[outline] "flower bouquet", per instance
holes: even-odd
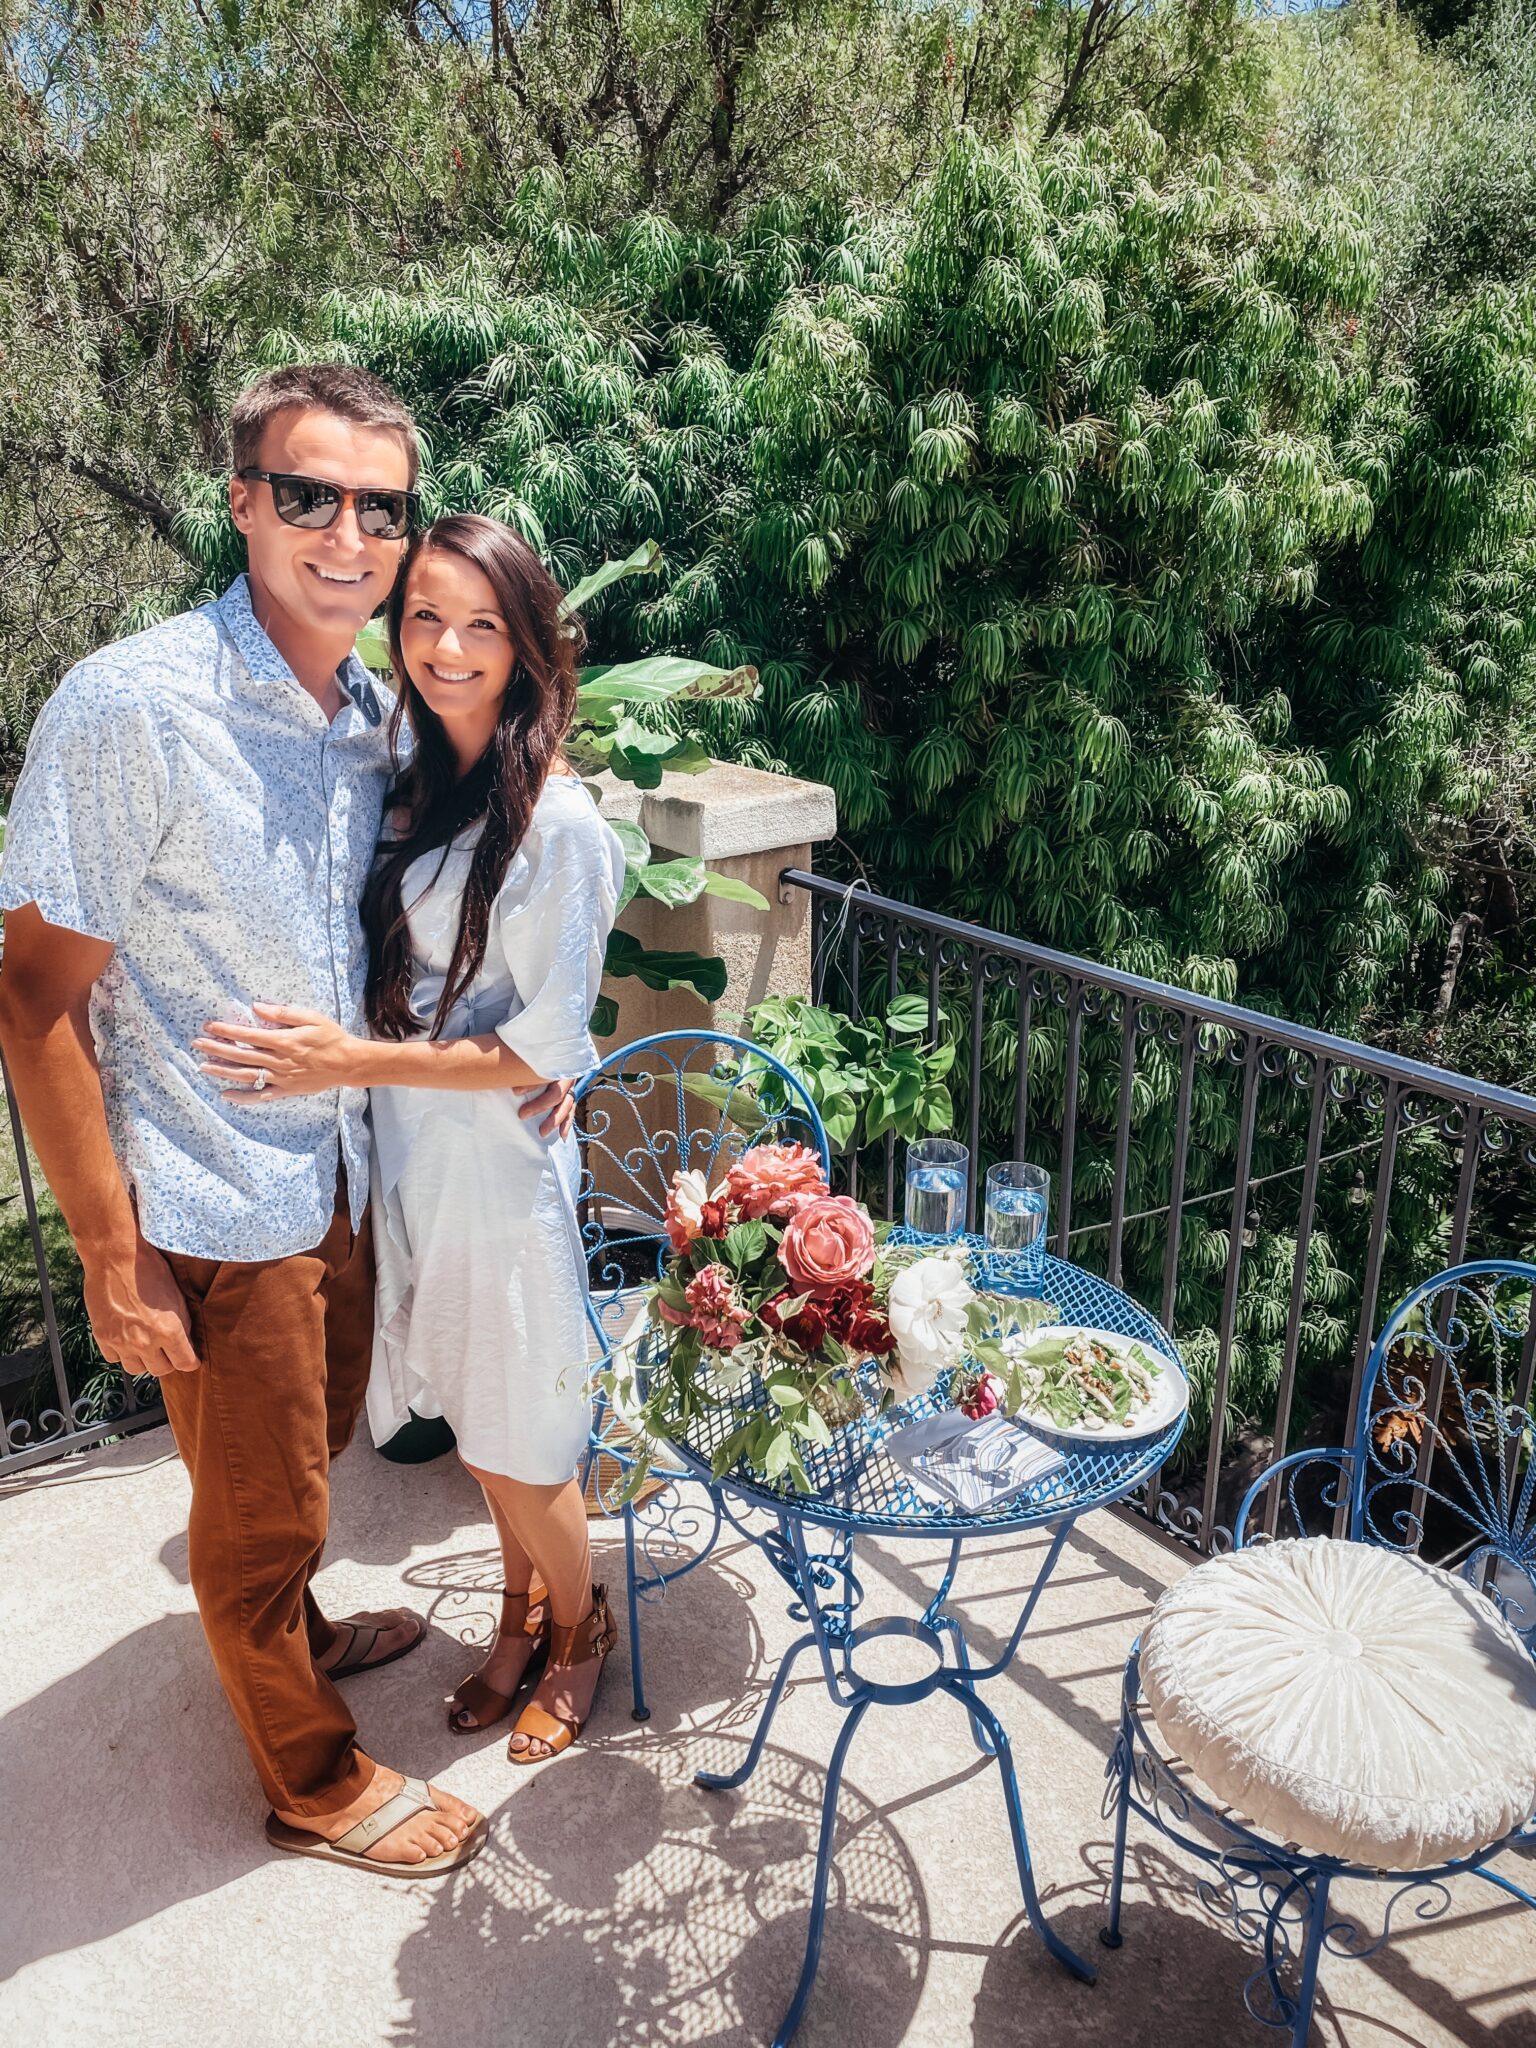
[[[995,1409],[1007,1362],[1003,1341],[1055,1316],[1050,1305],[981,1293],[972,1286],[963,1248],[928,1251],[891,1243],[860,1202],[831,1193],[818,1155],[800,1144],[764,1144],[744,1150],[713,1188],[697,1169],[674,1176],[664,1216],[671,1256],[650,1292],[646,1384],[637,1387],[633,1361],[617,1364],[608,1388],[648,1446],[688,1438],[706,1423],[716,1478],[741,1464],[765,1478],[812,1490],[803,1456],[864,1413],[868,1397],[880,1408],[928,1394],[946,1374],[948,1394],[976,1416]],[[643,1448],[626,1489],[632,1497],[650,1468]]]

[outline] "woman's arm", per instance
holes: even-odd
[[[248,1102],[305,1095],[343,1087],[399,1086],[453,1090],[542,1089],[549,1083],[493,1033],[452,1040],[385,1041],[357,1037],[320,1012],[257,1002],[253,1007],[259,1026],[210,1022],[193,1048],[202,1055],[202,1072],[227,1084],[226,1099]],[[254,1085],[257,1072],[268,1075],[263,1086]]]

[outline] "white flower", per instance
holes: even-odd
[[[702,1233],[702,1213],[704,1205],[713,1198],[704,1174],[697,1169],[678,1173],[673,1179],[666,1204],[665,1223],[674,1251],[681,1251]]]
[[[962,1260],[949,1254],[929,1255],[900,1270],[892,1280],[888,1304],[888,1318],[897,1342],[897,1364],[907,1399],[928,1391],[940,1371],[961,1361],[966,1333],[966,1313],[973,1297]]]

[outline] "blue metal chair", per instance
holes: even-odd
[[[779,1061],[742,1039],[705,1031],[672,1031],[639,1040],[611,1053],[577,1085],[576,1131],[581,1153],[578,1211],[589,1272],[588,1318],[595,1344],[588,1368],[595,1376],[612,1366],[620,1347],[631,1346],[641,1382],[654,1332],[644,1321],[646,1285],[657,1277],[670,1253],[663,1217],[673,1178],[679,1170],[698,1169],[712,1188],[749,1145],[800,1142],[831,1165],[826,1135],[814,1103],[801,1081]],[[680,1482],[693,1477],[678,1460],[652,1464],[652,1478],[663,1483],[651,1497],[617,1504],[636,1461],[631,1434],[605,1391],[598,1391],[591,1444],[580,1476],[606,1514],[620,1513],[624,1531],[634,1719],[647,1721],[640,1629],[640,1604],[663,1597],[667,1586],[704,1561],[721,1531],[719,1492],[706,1483],[703,1511],[679,1494]]]
[[[1393,1311],[1367,1359],[1351,1446],[1297,1451],[1271,1465],[1248,1489],[1235,1522],[1235,1548],[1271,1539],[1285,1513],[1297,1534],[1345,1531],[1349,1540],[1422,1556],[1460,1573],[1490,1599],[1536,1658],[1536,1416],[1532,1412],[1532,1368],[1536,1353],[1536,1264],[1481,1260],[1456,1266],[1417,1286]],[[1536,1894],[1487,1866],[1502,1850],[1536,1852],[1536,1816],[1507,1836],[1456,1860],[1409,1873],[1369,1868],[1268,1839],[1196,1789],[1146,1723],[1137,1640],[1126,1668],[1121,1722],[1110,1766],[1107,1811],[1115,1814],[1115,1842],[1105,1946],[1118,1947],[1129,1812],[1213,1869],[1198,1888],[1204,1906],[1262,1948],[1263,1961],[1243,1987],[1247,2011],[1264,2026],[1289,2031],[1292,2048],[1306,2048],[1323,1952],[1366,1958],[1385,1946],[1398,1900],[1408,1898],[1415,1920],[1433,1919],[1450,1904],[1445,1879],[1469,1873],[1534,1908]],[[1341,1877],[1391,1886],[1376,1936],[1327,1911],[1330,1886]]]

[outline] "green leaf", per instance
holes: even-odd
[[[681,742],[676,734],[651,732],[631,717],[626,717],[613,733],[614,747],[630,754],[654,756],[659,759],[677,750]]]
[[[762,1129],[770,1119],[759,1107],[749,1087],[702,1075],[691,1074],[683,1076],[683,1087],[688,1094],[707,1103],[750,1137]]]
[[[589,1019],[589,1031],[595,1036],[611,1036],[617,1031],[618,1015],[618,1005],[611,996],[599,996]]]
[[[887,1008],[885,1022],[888,1030],[895,1035],[924,1035],[928,1029],[928,1006],[926,998],[918,995],[907,995],[896,998]]]
[[[803,1390],[790,1380],[779,1380],[768,1383],[767,1393],[780,1410],[787,1410],[802,1405],[806,1398]]]
[[[377,673],[386,674],[392,669],[392,663],[384,621],[380,619],[371,619],[357,636],[354,651],[369,669]]]
[[[800,1437],[823,1447],[831,1443],[830,1427],[820,1412],[813,1406],[807,1405],[803,1413],[797,1413],[792,1419],[792,1427]]]
[[[759,1259],[767,1249],[767,1235],[760,1221],[746,1221],[736,1225],[727,1233],[724,1243],[726,1261],[736,1270]]]
[[[627,865],[637,868],[643,867],[650,859],[651,847],[648,837],[638,824],[625,820],[607,820],[623,848]]]
[[[646,987],[659,991],[680,987],[692,987],[705,1001],[718,1001],[725,991],[727,979],[726,962],[714,956],[704,956],[692,951],[668,951],[646,948],[630,934],[615,930],[610,934],[605,955],[605,971],[616,978],[634,976]]]
[[[609,560],[574,586],[563,598],[560,607],[561,617],[567,617],[579,610],[602,591],[615,583],[632,575],[658,573],[664,560],[659,544],[653,540],[646,540],[624,561]]]
[[[704,893],[722,900],[744,903],[758,911],[766,912],[771,908],[768,899],[749,884],[736,878],[724,876],[713,870],[708,870],[705,878]]]
[[[696,900],[706,889],[706,875],[703,862],[697,859],[679,858],[669,861],[652,863],[640,869],[637,875],[638,886],[647,895],[669,907],[681,907]]]
[[[712,701],[756,697],[760,690],[757,670],[749,665],[727,670],[689,656],[655,655],[628,662],[590,666],[581,672],[578,689],[578,705],[581,715],[605,705],[628,703],[663,703],[678,698]]]
[[[769,1478],[780,1478],[789,1466],[793,1450],[793,1439],[787,1429],[782,1429],[773,1438],[769,1444],[763,1463],[763,1469]]]

